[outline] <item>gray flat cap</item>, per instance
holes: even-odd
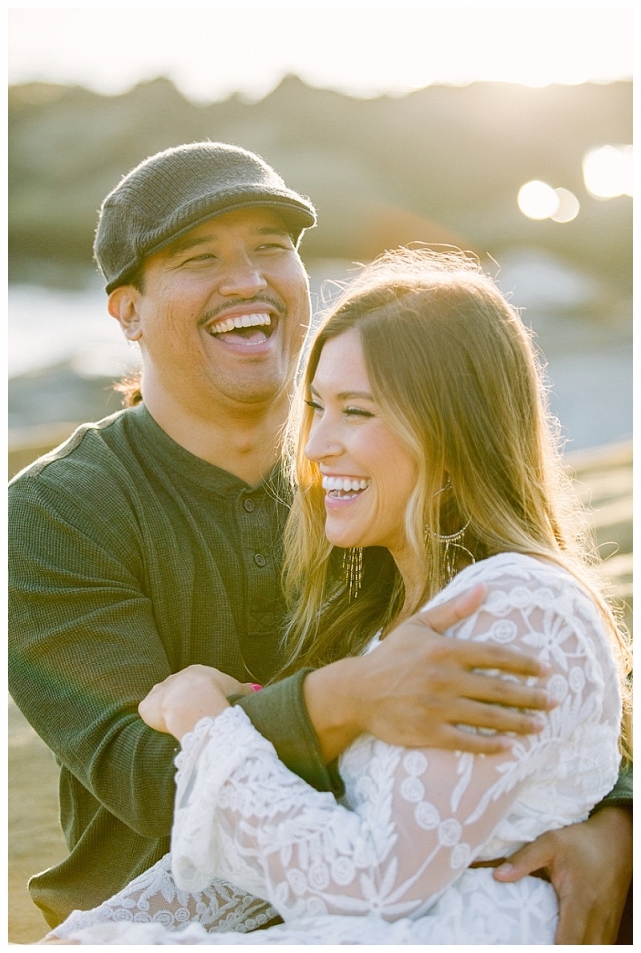
[[[316,210],[308,198],[288,188],[280,176],[259,156],[237,146],[207,141],[174,147],[147,158],[124,177],[102,203],[94,244],[94,257],[105,279],[108,293],[132,277],[147,256],[161,249],[191,229],[218,215],[244,207],[269,207],[278,211],[296,242],[304,229],[316,224]]]

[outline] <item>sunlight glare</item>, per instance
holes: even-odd
[[[527,217],[534,220],[542,220],[550,217],[556,213],[560,205],[559,197],[553,188],[546,183],[539,180],[532,180],[521,187],[518,194],[518,205],[522,213]]]
[[[591,195],[597,198],[608,199],[625,195],[631,197],[633,192],[633,145],[617,146],[608,145],[589,151],[583,159],[583,173],[586,188]]]
[[[578,199],[571,191],[564,188],[558,188],[554,190],[559,200],[558,209],[549,217],[554,221],[558,223],[567,223],[574,220],[580,212],[580,204]]]
[[[110,95],[121,95],[137,83],[168,76],[188,99],[209,103],[239,93],[251,99],[262,99],[290,73],[314,87],[340,90],[354,96],[402,95],[435,83],[463,85],[479,81],[515,83],[537,86],[555,83],[611,82],[632,77],[632,9],[445,8],[340,8],[274,8],[238,3],[226,8],[201,2],[198,9],[155,8],[151,3],[127,9],[127,30],[110,8],[39,8],[9,9],[8,65],[11,84],[35,81],[80,85]],[[242,36],[242,56],[237,50]]]

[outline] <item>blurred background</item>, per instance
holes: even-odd
[[[90,254],[99,204],[120,178],[145,157],[168,146],[204,139],[229,141],[259,153],[319,208],[319,226],[304,237],[302,248],[316,307],[354,267],[386,249],[416,241],[472,249],[521,311],[546,358],[553,410],[561,421],[567,460],[589,505],[610,578],[630,617],[632,556],[632,8],[360,7],[226,7],[209,4],[184,10],[173,7],[9,9],[9,475],[67,437],[79,422],[103,417],[120,409],[112,383],[139,363],[106,310],[106,297]],[[11,939],[26,942],[42,936],[43,922],[25,892],[26,877],[64,855],[56,818],[54,761],[11,705]]]

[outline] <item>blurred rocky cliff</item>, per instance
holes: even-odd
[[[509,84],[477,83],[464,87],[433,86],[407,95],[365,100],[311,87],[290,75],[266,98],[252,103],[236,95],[204,106],[187,101],[168,79],[143,83],[122,96],[103,96],[82,88],[34,83],[11,87],[9,96],[10,280],[43,281],[49,260],[73,266],[88,264],[97,211],[103,197],[131,167],[149,154],[173,145],[207,138],[235,143],[258,152],[279,170],[290,185],[311,196],[319,209],[321,225],[305,238],[305,255],[314,258],[370,259],[383,248],[415,240],[452,243],[497,257],[504,248],[525,245],[546,249],[593,272],[626,294],[630,286],[632,203],[628,197],[602,202],[589,196],[582,181],[582,158],[590,147],[632,142],[632,85],[628,82],[535,88]],[[581,214],[569,224],[527,220],[517,208],[516,196],[521,185],[536,178],[573,191],[581,203]]]

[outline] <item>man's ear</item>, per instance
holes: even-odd
[[[119,323],[127,339],[131,341],[138,341],[142,336],[142,330],[138,306],[140,291],[132,285],[118,286],[108,297],[108,311]]]

